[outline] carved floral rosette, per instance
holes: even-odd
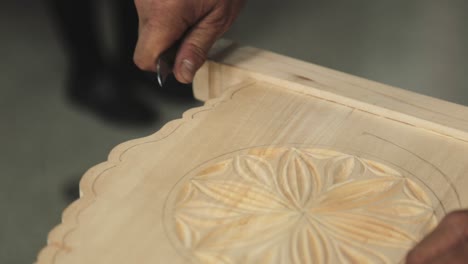
[[[176,189],[171,214],[172,228],[180,247],[192,258],[203,263],[394,263],[402,260],[408,250],[437,224],[431,200],[425,190],[401,171],[376,161],[327,149],[317,149],[279,148],[256,148],[242,154],[234,154],[224,160],[206,165],[197,170]]]

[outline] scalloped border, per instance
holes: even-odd
[[[208,100],[203,106],[189,109],[183,113],[182,118],[171,121],[167,123],[157,132],[149,136],[127,141],[118,145],[111,150],[106,161],[96,165],[89,169],[82,177],[79,184],[80,190],[80,198],[71,203],[62,213],[62,221],[49,232],[46,246],[40,250],[37,257],[36,264],[55,263],[57,255],[61,252],[70,252],[71,248],[67,247],[65,240],[67,236],[75,231],[79,228],[79,217],[82,212],[91,206],[99,195],[95,190],[94,185],[98,178],[106,172],[118,166],[124,159],[123,157],[128,150],[145,144],[157,142],[168,138],[184,124],[196,119],[197,114],[204,112],[211,111],[217,106],[233,99],[234,95],[241,90],[256,83],[256,81],[250,79],[233,86],[220,97]]]

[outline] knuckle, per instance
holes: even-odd
[[[221,15],[214,15],[207,20],[207,24],[211,25],[212,26],[217,28],[221,28],[225,27],[228,23],[229,22],[229,18],[227,16]]]
[[[232,23],[233,19],[228,5],[224,4],[220,4],[212,10],[208,16],[206,18],[206,24],[211,27],[219,30],[228,27],[230,23]]]
[[[206,59],[206,51],[198,45],[193,43],[188,43],[188,47],[194,56],[196,60],[198,65],[201,65]]]
[[[230,23],[230,19],[229,16],[224,15],[222,12],[219,12],[215,13],[207,19],[206,24],[218,30],[223,30],[228,27]]]

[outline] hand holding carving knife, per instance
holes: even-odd
[[[141,69],[149,71],[157,71],[162,85],[169,73],[173,72],[178,81],[184,83],[192,82],[195,73],[205,61],[208,51],[214,43],[231,25],[240,11],[246,0],[193,0],[189,1],[179,0],[135,0],[139,18],[139,36],[134,56],[134,61]],[[176,43],[180,39],[180,44]]]

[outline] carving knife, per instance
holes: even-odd
[[[173,73],[173,67],[174,69],[176,55],[180,45],[180,41],[178,41],[175,43],[169,48],[162,53],[157,60],[156,66],[157,80],[160,86],[162,88],[166,81],[168,76]]]

